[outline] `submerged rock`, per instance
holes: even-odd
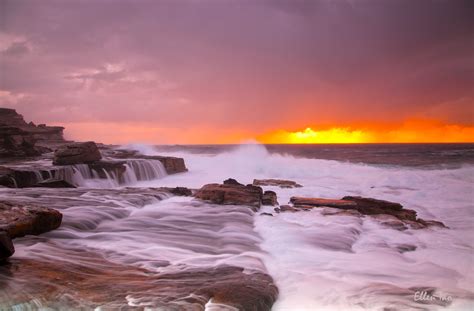
[[[254,179],[253,181],[253,185],[258,186],[277,186],[281,188],[296,188],[301,187],[303,186],[291,180],[273,179]]]
[[[195,197],[204,200],[209,201],[215,204],[234,205],[245,205],[251,207],[255,211],[259,209],[262,203],[263,193],[262,188],[256,186],[250,185],[245,186],[239,183],[230,183],[225,184],[209,184],[205,185],[196,192]]]
[[[62,214],[54,209],[28,204],[22,204],[0,201],[0,231],[6,232],[11,239],[28,235],[36,235],[56,229],[60,226],[62,219]]]
[[[64,165],[83,164],[92,163],[98,161],[102,158],[101,154],[95,142],[90,141],[88,142],[67,144],[59,147],[54,154],[53,165]]]

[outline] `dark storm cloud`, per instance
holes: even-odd
[[[191,1],[2,1],[2,54],[22,54],[22,58],[2,57],[2,73],[0,89],[8,96],[8,103],[45,121],[97,120],[116,121],[138,120],[191,127],[205,124],[259,130],[287,126],[291,127],[322,123],[347,123],[371,120],[398,121],[408,117],[423,116],[458,123],[472,123],[473,86],[473,1]]]

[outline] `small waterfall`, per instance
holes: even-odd
[[[143,181],[157,179],[161,178],[167,175],[166,169],[160,161],[156,160],[134,159],[136,160],[128,160],[126,164],[126,170],[124,174],[124,182],[127,184],[135,183],[139,181]]]

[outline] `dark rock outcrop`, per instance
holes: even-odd
[[[196,198],[209,201],[215,204],[234,205],[245,205],[251,207],[255,211],[259,209],[262,203],[263,193],[262,188],[251,185],[246,186],[239,183],[230,183],[225,184],[206,184],[195,193]]]
[[[13,109],[4,108],[0,108],[0,157],[24,157],[37,156],[43,153],[51,151],[46,145],[55,142],[63,142],[63,127],[52,127],[44,125],[36,126],[32,122],[26,123],[22,116]]]
[[[277,194],[273,191],[266,191],[263,193],[262,200],[262,204],[265,205],[277,206],[279,204],[277,200]]]
[[[303,186],[291,180],[271,179],[254,179],[253,181],[253,185],[258,186],[276,186],[282,188],[298,188]]]
[[[102,158],[101,154],[97,146],[94,142],[90,141],[89,142],[77,143],[66,144],[60,147],[55,151],[54,156],[53,165],[64,165],[83,164],[92,163],[98,161]]]

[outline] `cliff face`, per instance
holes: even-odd
[[[35,156],[51,150],[46,147],[49,143],[55,143],[64,141],[63,134],[64,127],[57,127],[47,126],[43,124],[36,126],[33,122],[28,123],[24,120],[23,116],[17,113],[15,109],[0,108],[0,157],[16,157]]]

